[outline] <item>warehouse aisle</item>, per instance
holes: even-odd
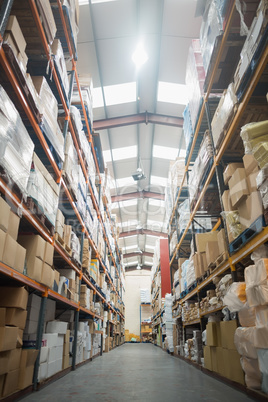
[[[177,358],[172,357],[158,348],[150,344],[124,344],[124,345],[83,366],[39,391],[24,398],[22,402],[63,401],[94,401],[111,402],[140,401],[144,402],[195,401],[223,402],[228,401],[242,402],[251,401],[247,396],[208,376],[186,363]]]

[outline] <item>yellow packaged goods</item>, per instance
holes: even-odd
[[[90,275],[96,282],[98,278],[99,268],[99,260],[95,259],[93,259],[91,260],[90,269]]]
[[[240,134],[243,140],[251,140],[251,139],[259,137],[268,133],[268,120],[259,122],[256,123],[254,122],[247,124],[241,128],[241,132]]]
[[[259,166],[261,169],[265,167],[265,166],[268,162],[268,139],[267,142],[263,142],[258,144],[256,148],[253,150],[253,154],[256,159],[258,162]],[[268,134],[267,135],[268,137]]]

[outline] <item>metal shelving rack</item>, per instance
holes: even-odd
[[[170,268],[174,262],[182,244],[185,239],[208,188],[216,174],[217,182],[217,188],[222,209],[222,204],[221,195],[223,191],[221,180],[222,173],[219,168],[220,164],[231,141],[234,137],[240,122],[245,112],[255,89],[263,74],[267,72],[268,52],[268,47],[266,46],[263,51],[240,102],[220,147],[214,154],[212,164],[201,191],[191,212],[189,221],[185,229],[180,238],[175,250],[170,259]],[[222,38],[214,64],[209,82],[207,86],[207,91],[204,96],[200,112],[188,158],[181,186],[179,189],[169,221],[169,226],[176,221],[177,208],[181,201],[181,195],[187,184],[187,174],[190,167],[190,162],[195,149],[196,143],[203,118],[206,113],[207,123],[211,135],[211,120],[208,103],[210,94],[212,90],[214,81],[228,38],[232,24],[235,8],[235,1],[232,1],[229,17]],[[226,271],[230,270],[235,280],[236,265],[241,262],[260,246],[268,241],[268,227],[263,227],[261,232],[257,234],[249,241],[243,245],[240,249],[233,253],[228,252],[228,259],[220,264],[207,278],[200,282],[197,281],[196,287],[183,297],[177,301],[173,308],[175,310],[186,301],[194,298],[199,301],[200,292],[207,288],[212,282],[215,277],[223,275]],[[200,325],[201,329],[203,324],[202,320],[207,315],[217,311],[222,310],[223,306],[205,311],[199,310],[199,318],[190,322],[182,323],[183,328],[193,325]],[[226,231],[225,224],[220,218],[212,230],[217,230],[221,224]],[[177,319],[180,318],[180,314],[173,318]]]
[[[63,134],[66,135],[68,129],[70,130],[79,159],[80,165],[84,174],[90,195],[98,216],[99,221],[103,229],[104,239],[116,271],[120,289],[116,288],[98,251],[89,233],[69,191],[67,185],[39,126],[22,89],[6,56],[3,46],[3,36],[7,22],[13,6],[13,0],[4,0],[0,12],[0,63],[15,94],[17,102],[23,110],[43,149],[54,172],[58,184],[64,192],[70,204],[81,227],[81,254],[83,249],[83,237],[87,237],[92,248],[108,281],[122,304],[122,284],[120,276],[120,255],[117,243],[116,242],[117,262],[115,259],[105,229],[103,218],[99,207],[99,203],[94,194],[76,137],[73,125],[70,118],[69,107],[64,96],[53,60],[50,56],[50,50],[36,5],[34,0],[28,0],[28,4],[37,27],[43,47],[49,63],[54,81],[65,113],[65,125]],[[54,237],[49,231],[27,207],[16,193],[10,189],[4,180],[0,177],[0,192],[8,198],[16,209],[20,208],[23,218],[47,241],[54,246],[55,253],[63,259],[71,269],[75,270],[79,277],[79,290],[82,281],[88,285],[94,293],[94,299],[98,298],[104,305],[105,309],[113,311],[123,321],[125,316],[113,307],[83,273],[81,268],[71,259],[69,254],[56,243]],[[79,317],[88,317],[104,320],[93,311],[80,307],[80,303],[76,303],[64,297],[43,285],[9,267],[0,261],[0,274],[15,281],[27,286],[42,296],[39,318],[36,350],[40,348],[42,339],[46,302],[47,298],[51,298],[63,304],[68,308],[75,309],[75,338],[77,334]],[[77,85],[88,136],[100,183],[101,179],[95,150],[93,144],[92,135],[83,100],[76,67],[76,63],[69,37],[61,2],[57,0],[57,4],[66,41],[72,63],[71,82],[71,89],[69,93],[69,104],[72,93],[72,88],[75,80]],[[37,359],[34,374],[34,388],[37,389],[37,379],[39,359]],[[72,370],[76,368],[76,352],[75,347],[73,351]]]

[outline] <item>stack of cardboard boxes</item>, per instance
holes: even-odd
[[[229,190],[227,190],[223,193],[222,198],[226,214],[228,237],[230,243],[241,233],[252,225],[263,213],[263,207],[261,197],[257,187],[256,179],[259,172],[258,164],[254,157],[250,154],[246,154],[243,158],[243,163],[232,163],[227,166],[224,172],[224,183],[229,186]]]
[[[204,366],[209,370],[216,372],[224,377],[244,385],[244,374],[240,362],[240,356],[237,351],[234,342],[234,336],[237,325],[236,319],[231,321],[208,322],[206,329],[206,346],[204,346]]]
[[[4,397],[18,390],[23,389],[32,384],[34,364],[39,350],[26,349],[22,350],[22,337],[26,322],[27,313],[26,306],[27,308],[28,292],[22,287],[13,288],[5,287],[0,290],[0,395]]]
[[[52,268],[53,263],[54,247],[50,243],[45,241],[41,236],[37,235],[21,235],[18,237],[18,241],[26,250],[26,272],[29,277],[42,284],[51,288],[53,287],[54,283],[54,272]]]
[[[0,260],[7,265],[21,273],[25,272],[24,271],[25,260],[26,252],[25,248],[23,247],[17,242],[20,219],[11,209],[9,205],[0,196]]]

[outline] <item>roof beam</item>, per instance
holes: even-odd
[[[138,256],[145,257],[145,256],[148,257],[154,258],[153,257],[154,254],[149,252],[143,251],[145,252],[140,252],[136,251],[138,252],[127,253],[123,254],[124,258],[128,259],[129,258]]]
[[[119,195],[115,195],[111,197],[112,203],[129,200],[132,199],[140,198],[144,199],[151,198],[159,200],[163,200],[165,199],[165,195],[163,194],[152,192],[146,191],[142,190],[144,191],[129,193]]]
[[[96,131],[131,125],[145,123],[146,125],[150,123],[176,127],[183,127],[183,118],[172,116],[156,114],[152,113],[144,112],[145,113],[140,113],[132,115],[115,117],[113,118],[94,121],[93,125],[93,129]]]
[[[122,232],[119,234],[119,238],[122,238],[135,235],[149,235],[159,237],[168,238],[168,236],[166,233],[157,231],[153,231],[145,229],[135,229],[137,230],[132,230],[124,232]]]

